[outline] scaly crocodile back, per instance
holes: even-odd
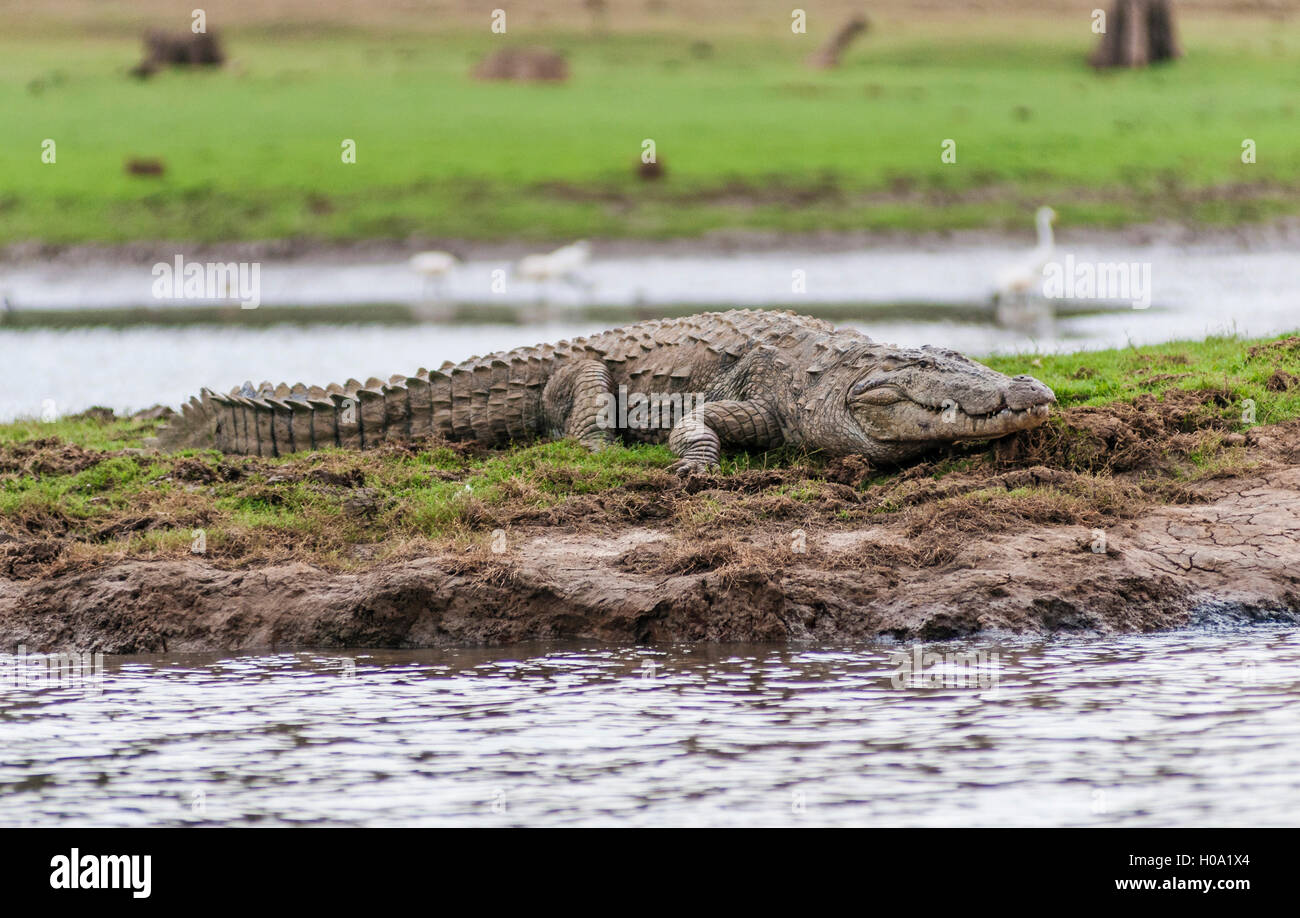
[[[556,369],[574,360],[603,360],[616,386],[626,385],[630,391],[703,391],[719,373],[757,345],[800,348],[836,334],[867,340],[856,332],[835,330],[828,322],[788,312],[737,310],[634,323],[588,337],[499,352],[416,374],[325,386],[246,384],[223,395],[206,389],[182,408],[181,415],[159,431],[156,444],[163,448],[214,447],[225,452],[272,456],[332,446],[362,448],[429,435],[501,445],[547,433],[541,394]]]

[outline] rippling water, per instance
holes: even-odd
[[[106,659],[102,680],[51,685],[17,679],[14,656],[0,658],[0,749],[0,825],[284,824],[954,825],[1293,825],[1300,821],[1300,630],[1258,627],[1114,638],[927,645],[926,652],[981,652],[983,686],[961,687],[962,665],[930,668],[946,685],[894,688],[901,645],[812,650],[770,645],[623,647],[544,644],[509,648],[243,656],[157,655]]]

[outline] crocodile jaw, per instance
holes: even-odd
[[[1049,416],[1051,401],[1044,401],[1019,409],[1008,407],[985,414],[969,414],[953,403],[936,408],[909,401],[888,406],[888,419],[875,419],[862,425],[866,434],[874,440],[886,443],[934,443],[998,438],[1042,425]]]

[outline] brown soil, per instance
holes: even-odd
[[[883,636],[937,639],[991,629],[1018,631],[1144,631],[1186,626],[1208,615],[1300,621],[1300,420],[1239,434],[1216,431],[1216,391],[1170,392],[1162,402],[1067,410],[1064,424],[1027,433],[992,451],[949,454],[884,477],[853,457],[826,464],[816,477],[800,466],[696,477],[682,483],[658,470],[607,492],[579,495],[540,511],[529,499],[472,507],[473,526],[507,531],[505,551],[427,544],[422,552],[346,570],[290,558],[120,559],[97,565],[63,563],[69,520],[26,520],[24,531],[0,536],[0,645],[116,652],[255,649],[282,646],[409,646],[569,637],[621,641],[845,640]],[[373,514],[383,498],[356,467],[280,468],[276,474],[351,490],[346,513]],[[34,443],[21,461],[74,469],[86,458],[75,450]],[[123,514],[91,537],[105,540],[177,521]],[[230,473],[178,458],[171,475],[182,480]],[[1217,462],[1193,472],[1184,457],[1215,443]]]
[[[42,580],[0,580],[0,633],[7,644],[116,652],[259,649],[288,646],[421,646],[469,642],[507,642],[560,637],[621,641],[851,640],[879,637],[942,639],[994,628],[1016,631],[1145,631],[1189,625],[1201,614],[1230,610],[1241,617],[1300,620],[1300,468],[1293,467],[1207,489],[1199,506],[1165,506],[1118,523],[1046,521],[985,530],[981,520],[946,519],[968,532],[941,545],[922,536],[936,520],[918,516],[911,525],[806,533],[806,552],[795,552],[792,531],[781,525],[702,543],[681,543],[665,530],[632,525],[609,537],[568,532],[527,535],[498,556],[485,552],[425,558],[357,573],[331,572],[300,563],[229,572],[198,561],[134,562]]]

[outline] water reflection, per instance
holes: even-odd
[[[242,656],[197,655],[107,658],[102,693],[70,687],[0,688],[0,824],[682,824],[1079,825],[1294,824],[1300,817],[1300,632],[1293,628],[1259,627],[1117,638],[929,646],[928,651],[977,650],[997,655],[997,683],[992,688],[892,687],[900,646],[819,649],[764,645],[617,647],[544,644],[508,648]]]

